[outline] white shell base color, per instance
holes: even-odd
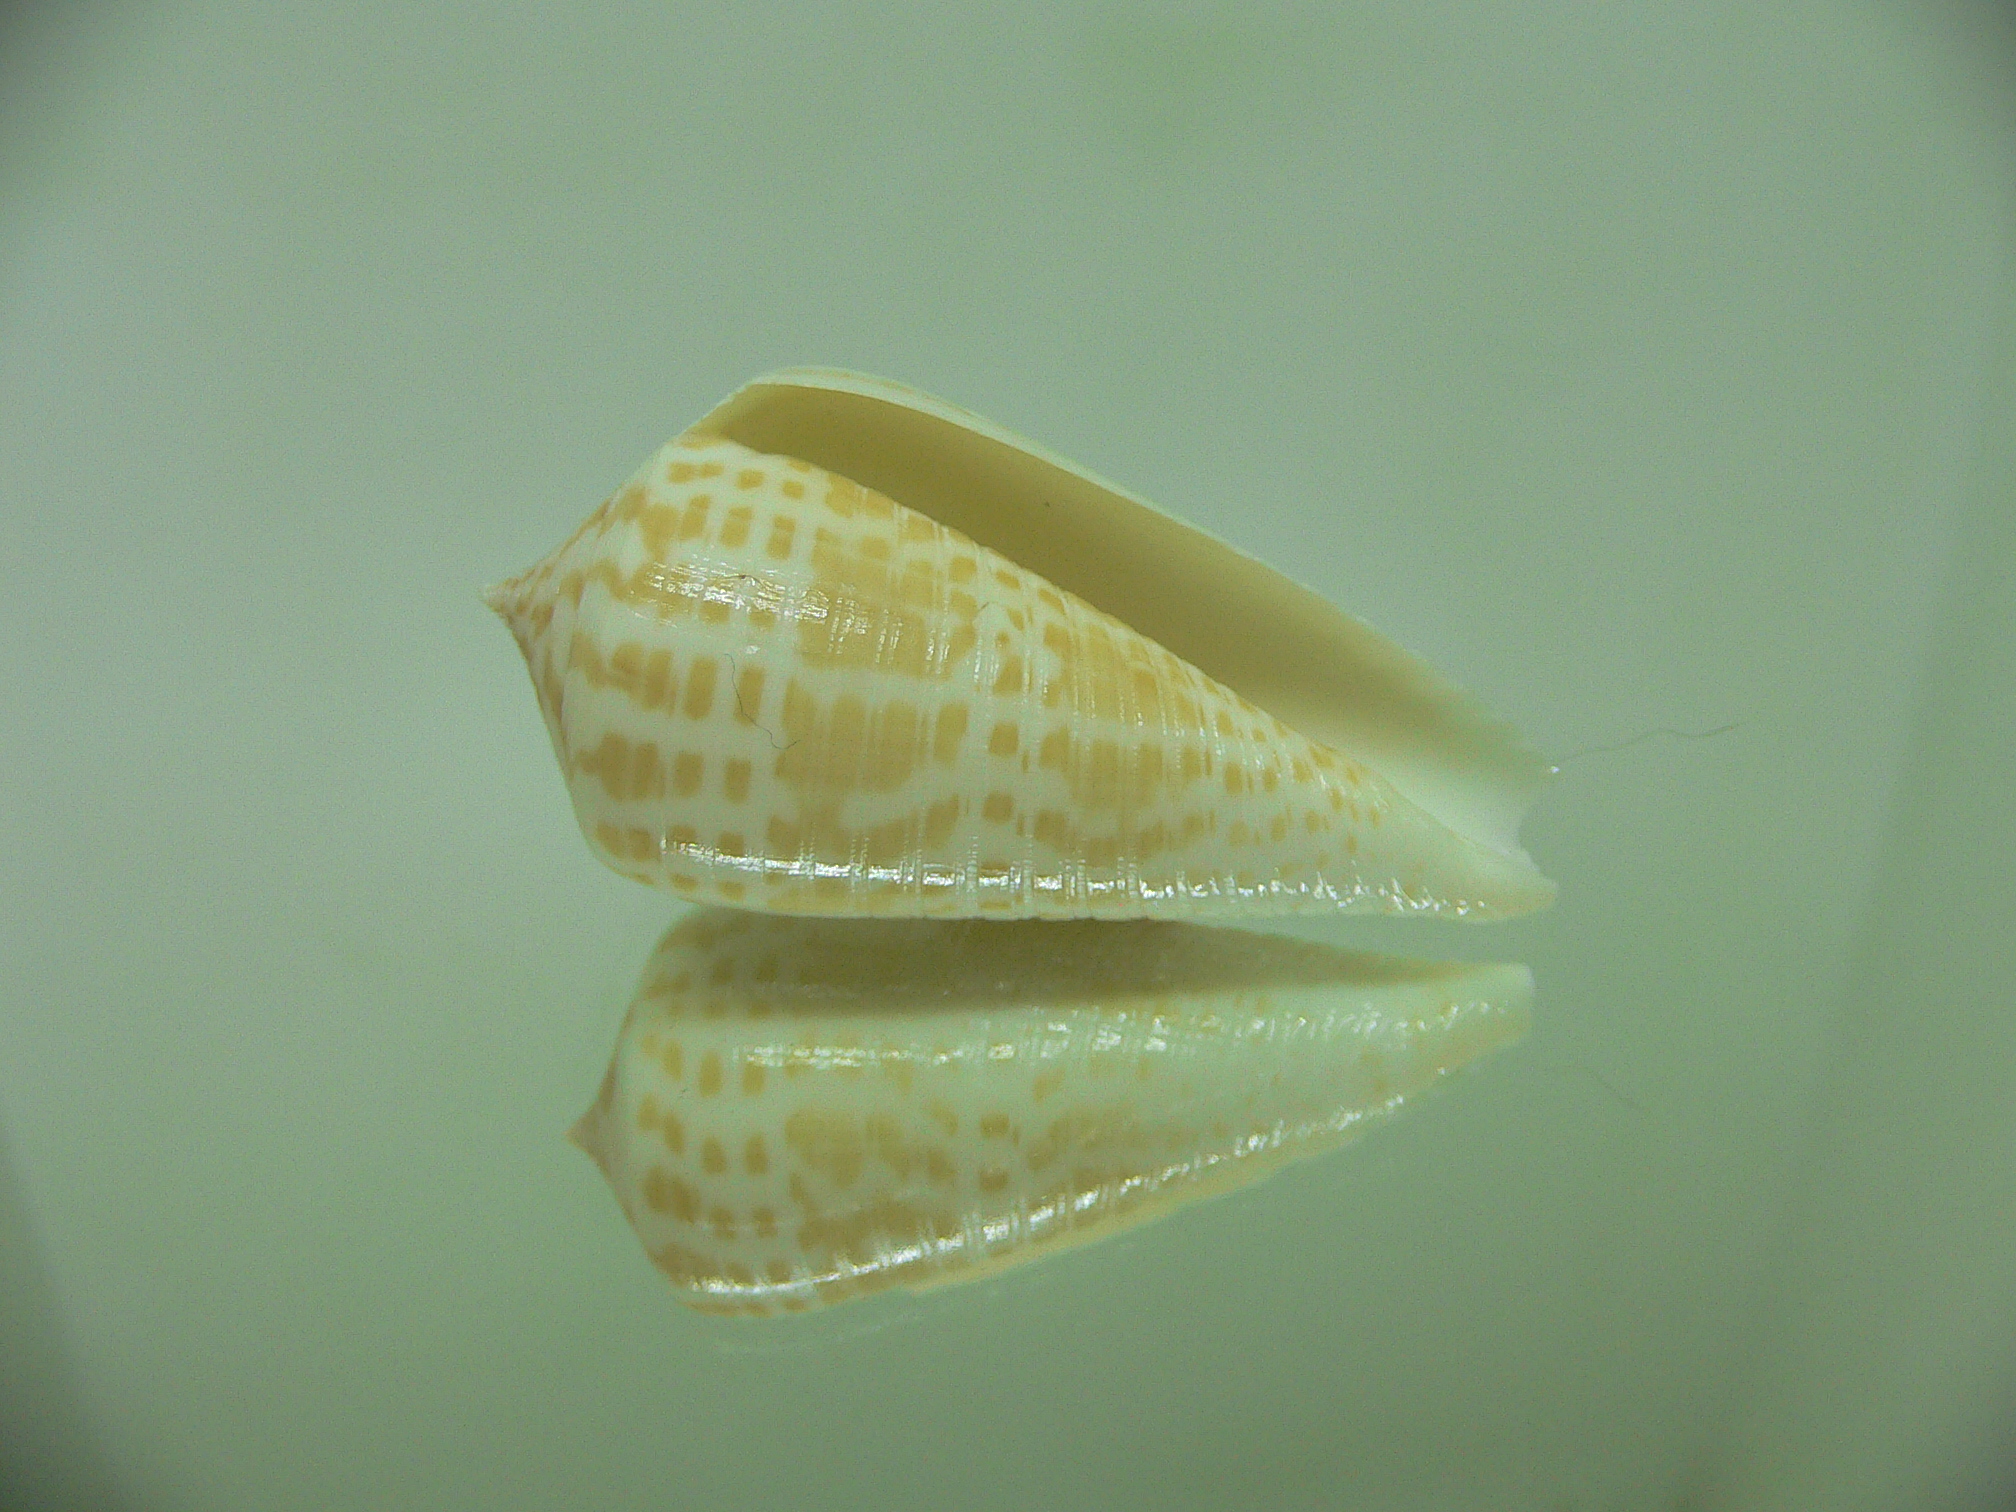
[[[1258,1178],[1288,1161],[1335,1146],[1447,1074],[1525,1033],[1532,981],[1524,966],[1412,963],[1242,932],[1163,923],[834,922],[701,909],[671,928],[646,969],[599,1094],[572,1136],[601,1166],[645,1249],[687,1304],[749,1317],[793,1312],[874,1292],[971,1278],[1081,1242]]]

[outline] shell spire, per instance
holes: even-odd
[[[1339,909],[1490,919],[1545,906],[1555,891],[1512,838],[1540,765],[1424,666],[1274,572],[978,418],[878,380],[809,372],[759,381],[656,454],[549,558],[487,595],[520,644],[582,828],[595,854],[620,872],[696,900],[788,914],[924,917],[1217,917]],[[1244,628],[1220,633],[1230,603]]]

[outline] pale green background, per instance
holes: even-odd
[[[1947,1505],[1990,1494],[2016,1432],[2016,888],[2011,888],[2016,362],[2016,51],[1999,9],[1962,4],[1190,6],[43,5],[0,22],[0,1151],[8,1485],[56,1504],[167,1508],[1616,1508]],[[1540,985],[1531,1040],[1363,1145],[1173,1220],[987,1284],[775,1326],[721,1324],[678,1309],[563,1130],[590,1097],[632,978],[673,906],[593,864],[574,829],[516,652],[476,592],[546,551],[654,446],[756,371],[803,360],[887,373],[1000,419],[1280,565],[1462,679],[1554,756],[1679,729],[1569,761],[1525,833],[1563,893],[1553,914],[1506,928],[1314,925],[1324,938],[1530,961]]]

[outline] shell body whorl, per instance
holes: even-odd
[[[1362,762],[1311,740],[1102,610],[920,512],[814,464],[697,429],[666,445],[550,558],[490,594],[521,645],[584,833],[597,855],[618,871],[700,901],[788,914],[924,917],[1204,917],[1335,909],[1490,917],[1542,905],[1553,891],[1526,861],[1451,831]]]

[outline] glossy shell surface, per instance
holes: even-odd
[[[600,1165],[647,1253],[690,1306],[748,1317],[795,1312],[896,1286],[919,1287],[991,1273],[1245,1184],[1293,1159],[1332,1148],[1454,1070],[1524,1034],[1532,983],[1524,966],[1403,962],[1238,931],[1163,923],[827,921],[701,909],[671,928],[645,971],[599,1094],[572,1136]]]
[[[847,375],[789,374],[757,383],[655,455],[550,557],[490,595],[518,638],[582,829],[595,853],[615,870],[697,900],[778,913],[868,917],[1207,918],[1328,908],[1492,918],[1543,906],[1554,892],[1511,838],[1538,766],[1417,663],[1276,574],[988,423],[898,387]],[[1241,644],[1227,644],[1202,596],[1213,582],[1235,606],[1251,601]],[[1139,628],[1138,617],[1272,700],[1267,708]],[[1018,559],[1033,556],[1128,613],[1124,618]],[[1328,706],[1339,746],[1287,722],[1283,709],[1320,725]],[[997,536],[1013,557],[948,520]]]

